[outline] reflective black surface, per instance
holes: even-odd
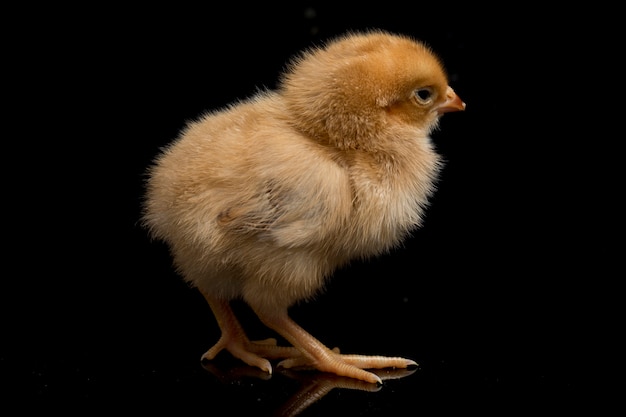
[[[423,13],[378,8],[341,10],[312,4],[296,5],[277,11],[259,6],[226,11],[104,10],[85,13],[82,19],[42,20],[38,37],[28,48],[15,48],[28,71],[17,68],[14,79],[34,87],[31,95],[23,95],[29,110],[13,121],[22,129],[21,151],[13,153],[23,169],[14,177],[35,178],[7,190],[18,228],[7,257],[17,269],[6,277],[2,300],[5,334],[1,354],[3,397],[27,409],[38,406],[91,411],[106,407],[160,409],[165,406],[206,415],[413,415],[465,411],[499,413],[574,410],[586,397],[578,392],[598,360],[581,346],[598,338],[595,284],[606,276],[606,262],[597,263],[593,221],[579,220],[592,209],[578,191],[587,178],[574,163],[594,151],[577,148],[554,104],[568,101],[554,81],[564,73],[559,65],[567,51],[561,47],[557,60],[553,52],[568,28],[551,37],[544,13],[526,13],[518,26],[508,16],[465,18],[467,10],[452,14],[445,8],[425,8]],[[432,140],[448,162],[423,227],[402,247],[378,259],[354,264],[338,272],[317,300],[292,307],[292,317],[324,343],[348,353],[398,355],[417,360],[419,368],[408,371],[379,371],[385,382],[380,387],[313,372],[295,372],[276,368],[271,376],[245,366],[223,353],[212,363],[202,364],[199,356],[219,338],[218,328],[205,301],[175,275],[165,246],[149,240],[138,224],[143,172],[160,147],[172,140],[187,120],[273,85],[286,60],[299,50],[347,30],[379,27],[425,39],[442,56],[455,89],[468,106],[465,113],[445,115]],[[275,337],[242,305],[235,305],[251,338]]]

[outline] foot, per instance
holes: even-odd
[[[302,356],[285,359],[277,365],[286,369],[297,368],[311,368],[323,371],[364,380],[368,382],[379,384],[382,383],[382,379],[377,375],[363,370],[368,369],[379,369],[390,368],[394,369],[414,367],[419,365],[415,361],[399,357],[392,357],[340,354],[338,347],[325,354],[313,359]]]
[[[371,356],[357,355],[345,355],[329,349],[318,340],[289,318],[286,309],[267,311],[256,308],[255,312],[262,322],[284,337],[287,341],[302,353],[302,357],[292,357],[282,362],[278,365],[286,368],[300,366],[311,367],[323,372],[333,373],[340,376],[350,377],[376,384],[382,384],[382,379],[374,373],[365,371],[364,369],[399,368],[405,368],[418,365],[412,360],[396,357]]]
[[[301,354],[297,349],[290,347],[278,346],[276,339],[268,339],[260,341],[249,341],[247,337],[239,332],[234,335],[230,334],[223,334],[217,343],[203,354],[201,358],[202,361],[213,360],[221,350],[226,350],[234,356],[249,365],[257,367],[265,372],[272,373],[272,367],[268,359],[289,358],[295,359]]]
[[[296,349],[292,347],[277,346],[277,339],[269,339],[261,341],[250,341],[235,316],[227,300],[216,299],[208,294],[203,293],[214,314],[222,333],[220,338],[217,343],[202,355],[201,361],[206,361],[213,360],[221,350],[226,350],[234,356],[249,365],[257,367],[266,372],[272,374],[272,367],[268,359],[287,358],[291,358],[299,356],[300,352]]]

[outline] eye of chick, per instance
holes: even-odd
[[[433,90],[429,87],[425,87],[417,89],[414,92],[414,96],[419,104],[424,105],[429,104],[433,101],[433,97],[434,95]]]

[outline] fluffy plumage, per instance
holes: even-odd
[[[464,110],[465,105],[448,85],[447,77],[439,59],[427,46],[408,37],[379,31],[348,34],[301,53],[287,67],[276,90],[261,92],[226,108],[206,114],[187,125],[178,138],[159,155],[149,170],[143,220],[151,235],[168,243],[176,268],[186,281],[200,290],[211,307],[222,332],[221,340],[202,356],[210,361],[224,348],[250,365],[272,372],[269,359],[283,358],[282,367],[306,366],[379,384],[381,380],[367,368],[404,367],[416,364],[409,359],[343,355],[324,346],[289,318],[286,310],[296,302],[313,298],[336,269],[352,259],[379,255],[399,244],[411,230],[420,226],[442,163],[429,137],[443,112]],[[281,334],[294,347],[281,347],[270,341],[250,342],[229,307],[229,299],[243,298],[266,325]]]

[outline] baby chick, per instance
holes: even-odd
[[[428,138],[443,113],[464,110],[465,105],[449,85],[440,60],[426,45],[407,36],[376,30],[364,32],[351,32],[303,52],[289,63],[275,91],[266,90],[218,111],[209,112],[186,126],[178,138],[162,151],[149,169],[142,221],[153,237],[168,243],[177,272],[206,299],[221,330],[221,339],[201,357],[209,361],[224,349],[246,363],[272,373],[271,359],[283,358],[279,365],[288,368],[303,366],[379,384],[382,380],[367,368],[404,368],[417,364],[405,358],[343,354],[328,348],[288,317],[288,309],[297,302],[311,300],[337,268],[352,260],[379,255],[391,250],[420,225],[443,163]],[[228,301],[243,298],[264,324],[285,338],[293,346],[278,346],[275,340],[252,341],[247,338]]]

